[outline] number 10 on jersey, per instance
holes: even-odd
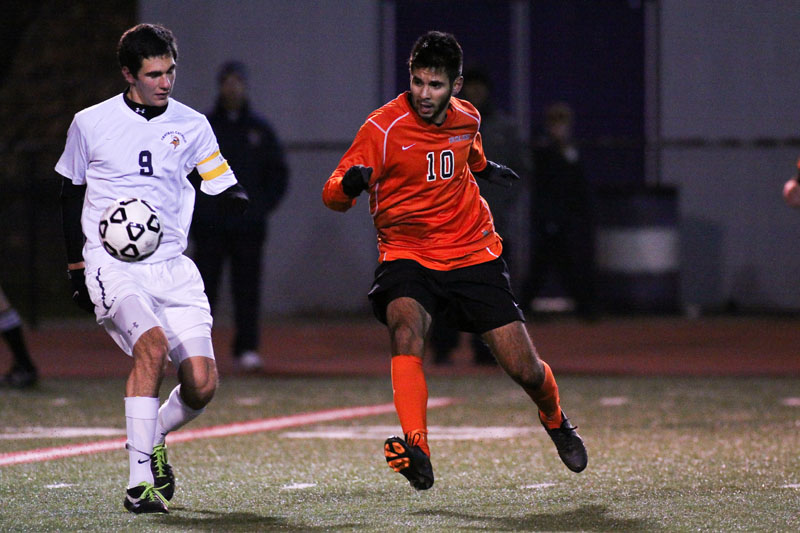
[[[439,177],[445,180],[452,178],[454,174],[454,153],[448,149],[440,152],[438,157]],[[426,154],[427,162],[427,181],[432,182],[437,179],[436,168],[437,159],[436,152],[429,152]]]

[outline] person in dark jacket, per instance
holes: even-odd
[[[595,312],[592,205],[589,186],[579,152],[572,138],[574,114],[570,106],[562,101],[547,107],[545,114],[546,138],[535,145],[530,220],[530,252],[529,275],[523,287],[522,304],[527,309],[543,288],[551,269],[555,271],[569,296],[575,301],[577,314],[585,318],[594,318]]]
[[[235,334],[233,344],[233,353],[237,368],[248,371],[260,369],[263,365],[259,352],[259,319],[262,270],[262,253],[268,232],[268,216],[277,206],[287,190],[288,171],[282,146],[269,123],[251,108],[247,94],[248,72],[243,62],[229,61],[222,65],[218,73],[219,93],[217,103],[207,117],[217,137],[221,150],[250,196],[250,205],[246,212],[238,217],[220,217],[216,206],[203,195],[198,195],[192,227],[192,235],[195,246],[195,261],[202,275],[213,314],[216,310],[220,281],[225,261],[229,261],[234,309]]]

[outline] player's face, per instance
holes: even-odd
[[[176,63],[171,55],[152,57],[143,59],[141,67],[136,75],[132,75],[127,67],[122,68],[123,74],[130,87],[128,96],[132,101],[141,104],[160,107],[166,105],[174,84],[176,73]]]
[[[438,125],[444,123],[451,96],[458,93],[463,82],[463,78],[459,77],[451,84],[445,71],[440,69],[416,68],[411,71],[410,87],[412,107],[424,121]]]

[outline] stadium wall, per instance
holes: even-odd
[[[799,310],[800,296],[792,277],[800,265],[794,245],[800,224],[800,214],[783,206],[780,196],[781,183],[791,175],[800,149],[796,95],[800,93],[800,50],[794,42],[792,24],[800,7],[798,0],[619,1],[634,9],[645,9],[647,181],[679,188],[681,302],[686,306]],[[265,259],[267,272],[263,293],[264,306],[271,314],[366,312],[366,293],[376,261],[374,234],[363,204],[344,216],[323,208],[320,188],[368,112],[396,94],[398,58],[395,53],[397,6],[406,6],[410,1],[336,0],[263,0],[170,2],[138,1],[137,20],[160,21],[175,29],[182,49],[176,97],[201,111],[210,107],[215,93],[214,74],[219,63],[234,56],[251,64],[254,105],[270,118],[288,148],[292,175],[289,195],[273,217]],[[119,87],[120,81],[107,50],[130,19],[130,2],[115,1],[103,12],[89,2],[76,1],[68,11],[58,10],[59,2],[41,2],[14,17],[20,43],[1,58],[7,66],[2,82],[5,131],[0,141],[6,191],[0,200],[7,229],[3,237],[3,280],[18,279],[25,286],[6,290],[38,297],[38,304],[16,301],[24,312],[59,313],[68,308],[57,214],[57,191],[50,174],[72,114]],[[548,47],[530,32],[540,1],[510,0],[510,15],[482,17],[474,30],[495,36],[509,34],[509,56],[496,63],[509,72],[507,106],[516,113],[524,132],[532,117],[529,98],[532,81],[524,68],[534,46]],[[94,58],[90,68],[58,58],[59,28],[80,29],[86,53],[71,56]],[[472,0],[467,13],[495,13],[498,3]],[[41,240],[37,253],[30,238]]]

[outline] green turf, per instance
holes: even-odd
[[[707,531],[800,531],[799,489],[785,486],[800,483],[799,444],[800,407],[784,406],[780,400],[800,394],[798,379],[655,379],[563,377],[559,380],[564,408],[578,426],[589,448],[589,468],[579,475],[568,471],[560,462],[546,434],[538,426],[532,436],[484,441],[431,439],[436,483],[430,491],[417,492],[384,464],[380,440],[288,439],[284,430],[179,443],[170,446],[170,459],[177,475],[177,490],[168,515],[134,516],[122,508],[123,487],[127,481],[127,460],[124,450],[0,468],[0,530],[5,531]],[[208,410],[190,428],[339,407],[391,402],[388,378],[290,379],[226,379]],[[45,380],[36,391],[0,391],[0,433],[27,426],[124,427],[121,380]],[[461,404],[429,410],[430,426],[530,426],[535,416],[526,396],[505,377],[429,379],[430,395],[462,398]],[[91,437],[79,439],[0,440],[0,453],[102,439]],[[397,424],[394,413],[319,425],[354,427]],[[625,397],[629,403],[620,406],[606,405],[608,398]],[[317,425],[291,429],[312,430]]]

